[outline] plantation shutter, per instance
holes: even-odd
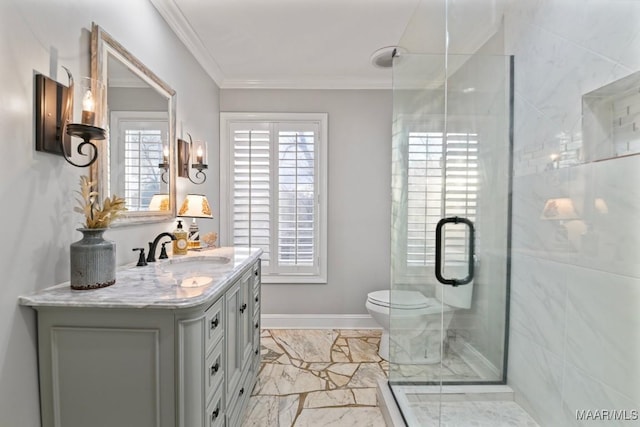
[[[254,247],[263,249],[262,262],[262,268],[268,272],[271,261],[271,190],[271,134],[269,125],[262,123],[233,123],[230,128],[233,149],[232,176],[233,195],[232,202],[232,241],[234,246]]]
[[[444,217],[458,216],[465,217],[475,222],[476,216],[478,185],[478,154],[477,135],[468,133],[450,133],[444,142],[442,132],[409,132],[408,148],[407,241],[407,267],[433,266],[435,262],[435,231],[438,221]],[[465,261],[467,246],[467,228],[447,227],[445,234],[445,259],[449,262]]]
[[[317,124],[285,123],[279,123],[275,126],[278,137],[278,209],[277,213],[278,223],[278,230],[276,246],[278,254],[278,264],[282,271],[305,272],[312,272],[315,265],[317,256],[315,250],[317,238],[316,169],[316,149],[318,129]]]
[[[233,189],[232,240],[234,246],[257,247],[263,249],[262,266],[266,274],[315,274],[318,269],[316,249],[317,237],[317,210],[316,149],[318,126],[314,124],[298,123],[233,123],[229,126],[233,143]]]

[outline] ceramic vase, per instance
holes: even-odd
[[[81,290],[86,290],[106,287],[114,284],[116,280],[115,273],[116,268],[115,243],[104,239],[103,234],[106,228],[96,229],[81,228],[77,230],[83,233],[82,239],[70,245],[70,285],[72,289]]]

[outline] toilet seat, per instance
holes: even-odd
[[[391,297],[389,290],[382,290],[369,293],[367,300],[371,303],[379,306],[400,309],[422,309],[433,306],[432,299],[427,298],[419,292],[415,291],[393,291],[393,302],[390,301]]]

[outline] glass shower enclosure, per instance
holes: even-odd
[[[447,418],[445,402],[449,391],[453,393],[462,386],[506,384],[509,287],[512,146],[513,62],[511,57],[495,55],[434,55],[409,53],[395,57],[393,69],[392,218],[392,262],[390,303],[389,384],[406,424],[410,426],[435,425]]]

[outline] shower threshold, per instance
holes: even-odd
[[[538,427],[538,425],[528,413],[515,402],[513,390],[507,385],[435,385],[394,385],[393,392],[386,380],[379,380],[377,390],[378,400],[383,416],[388,427],[449,426],[467,425],[517,427]]]

